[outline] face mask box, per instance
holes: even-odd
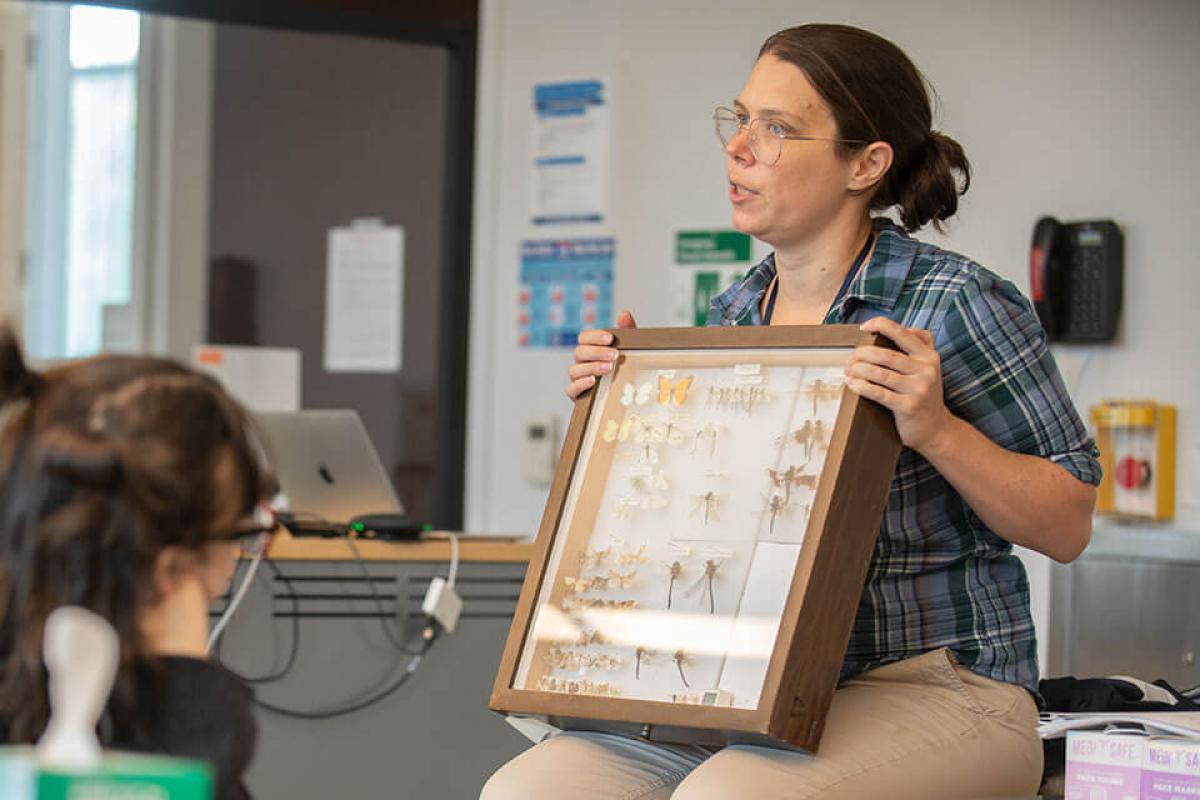
[[[1174,739],[1151,739],[1146,744],[1141,785],[1141,800],[1175,800],[1179,798],[1200,798],[1200,742]]]
[[[1142,768],[1147,740],[1144,736],[1071,731],[1067,737],[1067,755],[1064,800],[1142,800],[1141,787]]]
[[[0,747],[0,796],[6,800],[213,800],[213,786],[210,768],[204,763],[164,757],[128,754],[106,754],[99,768],[81,772],[60,771],[41,767],[36,758],[34,749],[29,747]]]

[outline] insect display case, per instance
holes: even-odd
[[[844,371],[857,345],[885,345],[884,340],[849,326],[613,330],[620,355],[613,371],[577,401],[489,705],[504,713],[540,717],[562,728],[604,730],[655,740],[713,744],[755,742],[815,750],[836,682],[900,448],[891,413],[844,388]]]

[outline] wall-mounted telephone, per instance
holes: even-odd
[[[1112,220],[1061,223],[1052,217],[1042,217],[1035,225],[1030,257],[1030,283],[1035,309],[1051,341],[1098,342],[1109,341],[1115,338],[1122,300],[1123,280],[1123,235]]]

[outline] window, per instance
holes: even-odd
[[[137,12],[88,6],[43,5],[33,11],[35,45],[31,76],[30,173],[26,258],[25,339],[31,356],[46,359],[93,355],[115,339],[128,344],[127,312],[134,294],[132,257],[137,117],[137,78],[141,22]]]

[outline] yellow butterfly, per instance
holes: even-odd
[[[634,423],[637,418],[636,415],[631,415],[621,422],[611,419],[606,422],[605,427],[602,433],[602,437],[605,442],[611,442],[618,441],[623,442],[628,440],[631,431]]]
[[[682,406],[686,401],[688,391],[694,380],[694,376],[690,375],[680,379],[673,384],[668,378],[660,375],[658,379],[658,404],[667,405],[673,401],[675,406]]]

